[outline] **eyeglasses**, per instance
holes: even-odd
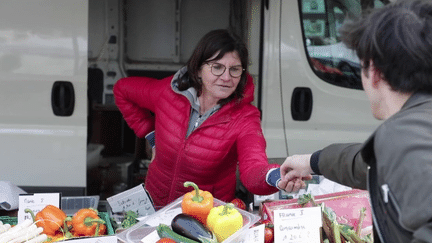
[[[220,76],[225,72],[226,68],[226,66],[222,64],[218,63],[205,63],[211,67],[211,73],[216,76]],[[245,69],[243,69],[241,65],[236,65],[238,66],[233,66],[229,68],[229,73],[231,77],[236,78],[240,77]]]

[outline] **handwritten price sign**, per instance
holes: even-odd
[[[26,219],[32,219],[30,214],[29,213],[25,213],[24,210],[28,208],[29,209],[33,211],[35,215],[44,208],[48,205],[53,205],[60,208],[60,193],[37,193],[33,194],[25,194],[19,195],[19,201],[18,220],[18,224]]]
[[[320,233],[319,229],[322,225],[322,216],[320,207],[309,207],[307,208],[298,208],[294,209],[274,210],[274,220],[275,242],[286,243],[311,243],[320,242]]]
[[[144,216],[155,213],[155,210],[150,199],[147,194],[142,184],[108,198],[106,199],[111,207],[113,213],[117,213],[126,212],[130,210],[136,212],[140,216]]]

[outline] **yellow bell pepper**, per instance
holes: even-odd
[[[243,218],[237,209],[235,209],[233,203],[227,203],[227,204],[220,206],[212,208],[207,218],[207,226],[216,236],[219,242],[222,242],[237,231],[243,227]]]

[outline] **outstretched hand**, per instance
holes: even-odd
[[[281,175],[281,179],[278,185],[280,188],[289,193],[293,192],[297,192],[301,189],[306,187],[305,180],[312,180],[312,170],[310,166],[310,162],[311,154],[307,154],[303,155],[295,155],[288,157],[281,166],[280,169]]]

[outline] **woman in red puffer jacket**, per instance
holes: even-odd
[[[156,207],[164,206],[192,189],[183,187],[184,181],[191,181],[197,184],[200,189],[211,192],[215,198],[225,201],[234,199],[236,187],[236,171],[238,165],[240,178],[244,186],[253,194],[268,195],[278,191],[279,165],[269,163],[265,152],[266,144],[261,127],[259,110],[251,104],[253,100],[254,89],[252,77],[247,74],[248,54],[245,44],[238,37],[226,30],[214,30],[205,35],[200,41],[187,64],[174,75],[160,80],[144,77],[129,77],[121,79],[114,86],[115,101],[128,125],[132,128],[138,137],[143,137],[154,131],[156,154],[149,167],[145,182],[145,188],[149,193]]]

